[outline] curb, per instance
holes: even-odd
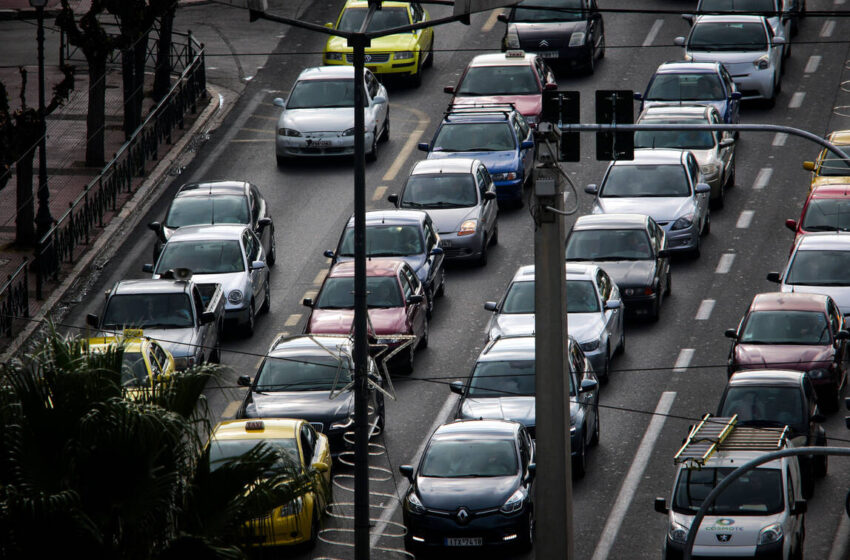
[[[55,288],[45,301],[37,314],[30,318],[28,324],[9,345],[0,356],[0,363],[8,363],[43,324],[79,278],[88,275],[87,270],[95,259],[108,260],[116,253],[123,241],[138,224],[151,207],[156,203],[168,184],[169,171],[174,163],[188,151],[191,142],[198,133],[216,128],[234,106],[238,93],[222,87],[208,84],[207,91],[210,96],[210,102],[197,119],[191,129],[187,130],[167,154],[163,156],[137,190],[104,229],[97,239],[78,260],[71,271],[66,274],[63,281]]]

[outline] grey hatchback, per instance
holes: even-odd
[[[473,260],[482,266],[487,264],[488,245],[498,243],[498,212],[494,182],[481,160],[466,158],[436,160],[423,160],[415,164],[400,194],[389,194],[388,201],[403,209],[427,210],[440,236],[440,244],[444,251],[446,259],[460,261]]]

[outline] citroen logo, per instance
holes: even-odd
[[[539,46],[542,47],[548,47],[549,45],[548,41],[544,39],[545,40],[540,41]]]
[[[464,507],[460,507],[456,515],[457,522],[462,525],[464,525],[468,523],[470,519],[470,512]]]

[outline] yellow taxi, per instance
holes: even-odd
[[[809,193],[817,186],[828,184],[842,184],[847,182],[847,178],[850,174],[850,165],[839,159],[825,148],[820,153],[816,161],[803,161],[803,168],[812,172]],[[850,154],[850,150],[844,149],[850,146],[850,130],[832,131],[826,138],[830,142],[837,147]]]
[[[170,352],[157,342],[145,337],[142,330],[132,329],[126,329],[121,337],[95,337],[87,339],[87,347],[89,352],[104,352],[122,342],[124,347],[121,371],[121,382],[124,388],[132,390],[144,387],[152,387],[157,380],[167,378],[175,372],[175,365],[174,360]]]
[[[311,546],[317,541],[321,518],[330,499],[330,473],[332,461],[327,436],[316,431],[310,423],[300,419],[267,418],[261,419],[223,421],[214,428],[210,441],[210,469],[214,471],[219,465],[242,455],[262,441],[283,451],[306,472],[315,472],[315,478],[311,487],[306,493],[274,510],[269,516],[249,525],[255,543],[262,547],[293,545],[308,542]]]
[[[411,32],[400,33],[372,39],[371,45],[365,49],[365,65],[374,73],[380,75],[396,75],[410,77],[415,85],[421,84],[422,68],[433,65],[434,30],[429,27]],[[367,31],[372,32],[380,31],[428,21],[429,17],[427,11],[417,2],[384,1],[381,10],[375,12]],[[326,27],[343,31],[354,32],[359,31],[368,11],[368,0],[347,0],[336,22],[327,23]],[[350,65],[353,61],[352,48],[348,46],[347,39],[340,37],[332,37],[327,41],[322,59],[325,65]]]

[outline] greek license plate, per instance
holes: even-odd
[[[452,241],[450,240],[446,240],[442,239],[440,242],[441,247],[446,248],[451,248],[452,246]]]
[[[483,546],[483,538],[479,537],[463,537],[461,538],[446,538],[445,540],[446,546],[468,547],[471,546]]]
[[[326,148],[331,146],[331,142],[328,140],[313,140],[308,143],[308,146],[312,147],[325,148]]]
[[[546,58],[558,58],[559,52],[557,51],[538,51],[537,53],[539,57]]]

